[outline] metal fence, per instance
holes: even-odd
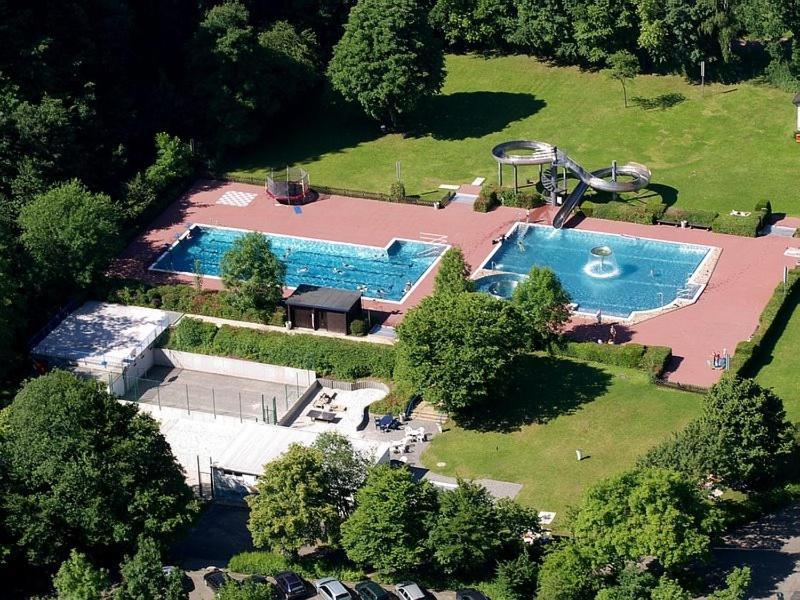
[[[297,401],[303,390],[296,386],[266,382],[263,391],[245,390],[232,388],[200,386],[182,382],[173,382],[142,378],[126,378],[126,391],[123,398],[130,401],[186,410],[187,414],[194,412],[205,413],[220,416],[236,417],[243,421],[252,421],[276,424],[291,408]]]

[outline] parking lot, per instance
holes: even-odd
[[[247,508],[214,503],[209,505],[185,538],[172,549],[172,557],[176,564],[185,570],[194,583],[194,590],[189,594],[190,600],[214,600],[215,594],[204,582],[203,577],[208,567],[224,568],[232,556],[240,552],[253,550],[252,540],[246,526],[249,512]],[[437,600],[455,600],[455,593],[451,591],[429,592],[429,598]],[[318,594],[310,594],[313,590],[309,587],[309,600],[323,600]],[[245,575],[232,573],[233,579],[243,579]],[[352,582],[345,582],[349,590],[353,593]],[[383,586],[390,591],[392,586]]]

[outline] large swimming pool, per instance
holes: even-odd
[[[678,298],[692,299],[701,291],[701,286],[691,279],[709,253],[710,247],[570,229],[557,230],[551,227],[519,223],[482,265],[483,269],[514,274],[504,279],[502,275],[493,275],[477,280],[478,289],[506,297],[510,294],[519,275],[527,274],[533,266],[548,267],[554,270],[580,312],[595,314],[598,310],[604,314],[628,318],[634,312],[651,310],[671,304]]]
[[[273,252],[286,266],[286,286],[293,287],[305,284],[361,291],[365,297],[399,302],[416,284],[446,249],[446,245],[419,241],[394,239],[384,248],[273,234],[264,234],[270,240]],[[201,225],[195,225],[174,244],[151,266],[152,270],[192,274],[196,272],[196,260],[203,275],[219,278],[221,257],[233,246],[233,241],[249,232],[241,230]]]

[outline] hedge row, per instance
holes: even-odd
[[[242,311],[227,301],[227,291],[197,290],[190,284],[170,284],[154,286],[146,283],[130,280],[112,279],[104,282],[104,289],[95,290],[98,296],[107,301],[126,305],[151,307],[151,308],[223,318],[256,322],[264,322],[263,316],[256,311]],[[283,326],[285,319],[285,311],[280,306],[267,321],[270,325]]]
[[[671,222],[678,223],[685,221],[691,226],[705,228],[711,228],[714,220],[718,214],[717,212],[698,209],[689,209],[668,207],[663,216],[663,220]]]
[[[772,333],[772,329],[779,316],[783,315],[784,311],[791,311],[796,297],[800,292],[800,268],[794,268],[789,271],[785,290],[783,283],[779,283],[759,317],[759,323],[755,333],[751,336],[750,340],[741,342],[737,346],[732,358],[729,372],[738,376],[746,376],[751,373],[756,362],[760,357],[763,341]]]
[[[449,194],[432,198],[423,198],[415,196],[408,196],[396,197],[392,195],[383,193],[328,186],[314,183],[310,188],[321,194],[343,196],[381,201],[393,203],[399,203],[428,206],[433,206],[438,203],[440,208],[444,208],[453,196]],[[227,173],[225,174],[209,174],[208,177],[213,179],[259,186],[265,186],[265,178]]]
[[[605,203],[596,203],[586,200],[581,206],[581,211],[586,216],[610,220],[630,222],[641,224],[654,224],[665,211],[666,205],[658,201],[649,201],[645,204],[637,204],[621,201],[612,201]]]
[[[641,370],[646,372],[654,378],[659,378],[663,373],[672,354],[671,348],[660,346],[646,346],[638,343],[614,344],[601,344],[593,342],[568,342],[556,349],[556,354],[564,356],[616,366]]]
[[[653,199],[644,204],[635,204],[623,201],[612,201],[604,203],[583,202],[580,209],[585,216],[611,220],[631,222],[641,224],[652,224],[662,221],[676,224],[685,221],[692,227],[711,228],[713,232],[751,237],[755,237],[762,226],[769,222],[771,215],[771,204],[767,202],[759,202],[749,216],[736,216],[728,214],[719,214],[713,211],[668,207],[657,199]]]
[[[392,378],[395,359],[393,346],[350,341],[304,334],[293,334],[224,326],[220,328],[191,318],[183,318],[170,333],[166,342],[167,348],[235,358],[316,371],[320,375],[349,380],[367,377],[375,377],[388,380]]]

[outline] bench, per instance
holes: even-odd
[[[657,220],[657,224],[662,225],[669,225],[679,227],[681,227],[683,221],[679,220],[665,219],[662,218]],[[695,223],[690,221],[686,221],[686,227],[706,230],[710,230],[712,229],[710,225]]]
[[[307,416],[316,421],[321,421],[329,423],[335,423],[338,419],[337,415],[332,412],[320,411],[316,410],[312,410],[307,413]]]

